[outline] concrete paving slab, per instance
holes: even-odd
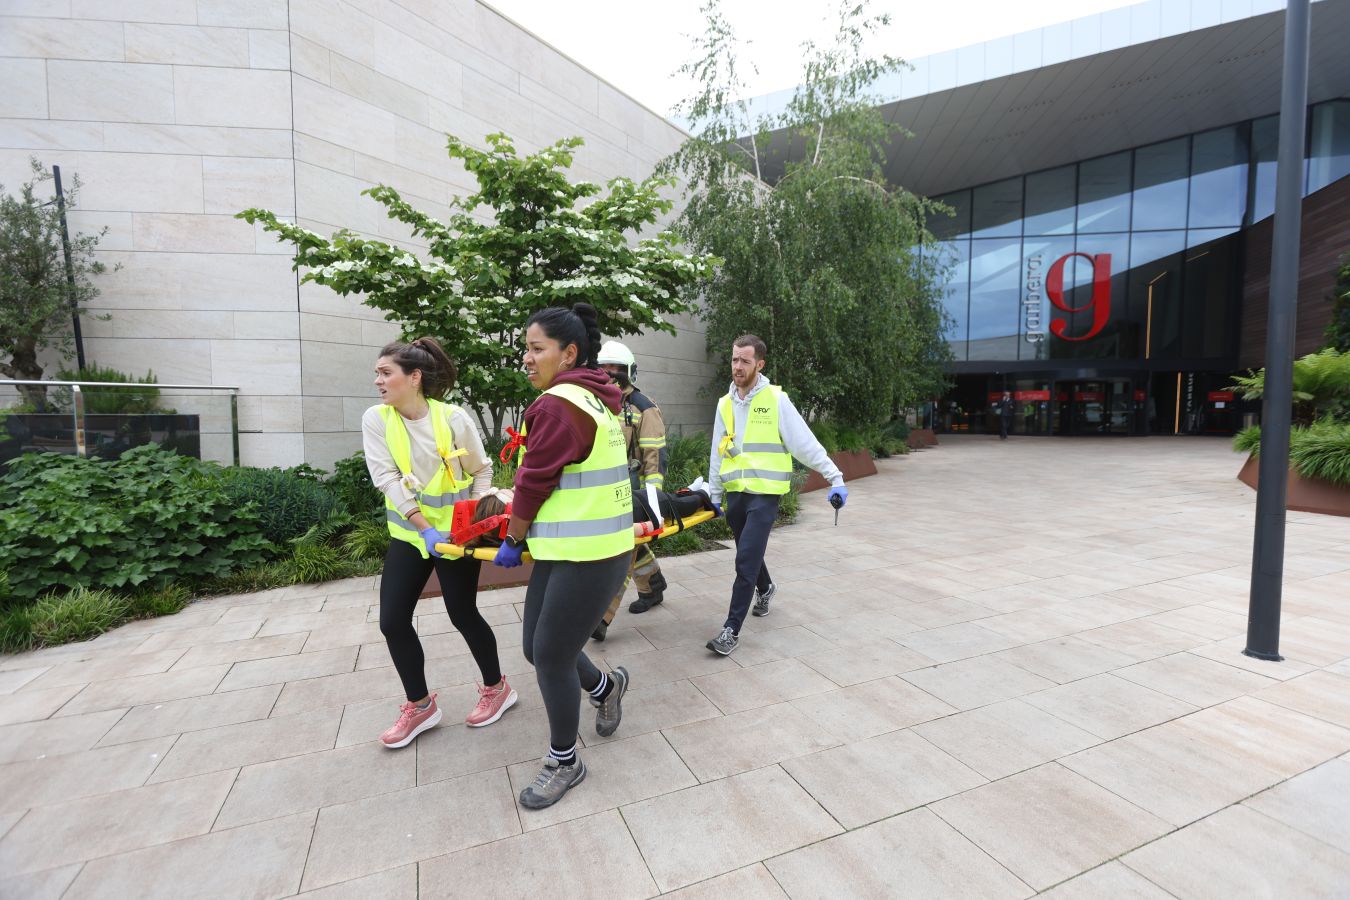
[[[483,592],[478,604],[500,640],[502,667],[521,698],[503,720],[483,730],[463,727],[479,671],[436,597],[420,602],[415,621],[446,720],[407,748],[389,752],[376,739],[395,717],[403,692],[379,629],[376,578],[206,599],[171,618],[134,622],[87,642],[0,658],[0,893],[30,896],[131,893],[137,872],[218,895],[411,898],[452,891],[538,893],[563,884],[576,897],[596,893],[597,846],[622,870],[611,895],[708,897],[919,896],[1095,897],[1236,896],[1272,873],[1247,873],[1248,859],[1265,853],[1287,895],[1316,895],[1348,883],[1350,697],[1350,520],[1296,513],[1289,518],[1281,663],[1242,655],[1254,495],[1233,477],[1239,464],[1224,440],[1006,441],[960,436],[907,458],[878,461],[879,474],[858,483],[838,528],[819,494],[805,497],[797,525],[775,530],[767,560],[782,590],[773,616],[747,620],[741,648],[730,658],[703,649],[725,618],[734,551],[666,559],[667,602],[639,616],[621,610],[606,642],[586,645],[598,664],[627,666],[633,678],[621,729],[607,740],[593,734],[593,709],[578,696],[588,781],[546,812],[519,811],[515,795],[543,756],[548,730],[535,675],[518,648],[523,589]],[[522,864],[504,882],[487,880],[499,859],[551,857],[547,886]],[[906,510],[905,528],[874,528],[894,508]]]

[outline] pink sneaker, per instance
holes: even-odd
[[[466,724],[471,727],[482,727],[496,722],[506,710],[516,703],[518,696],[503,677],[500,687],[495,688],[478,685],[480,699],[475,707],[466,718]]]
[[[381,740],[386,747],[393,749],[404,747],[421,733],[437,725],[441,720],[441,713],[436,702],[436,695],[432,694],[429,704],[425,709],[419,709],[411,701],[400,706],[400,716],[394,725],[381,735]]]

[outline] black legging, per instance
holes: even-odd
[[[549,722],[551,745],[560,749],[573,746],[578,735],[579,713],[579,691],[593,690],[600,681],[600,672],[583,651],[583,647],[603,616],[610,601],[626,577],[632,553],[626,552],[610,559],[590,562],[556,561],[535,561],[526,594],[522,627],[522,646],[525,657],[534,667]]]
[[[465,640],[479,668],[484,685],[495,685],[502,679],[495,635],[476,607],[477,585],[481,563],[474,559],[423,559],[417,549],[405,541],[392,539],[387,550],[380,590],[380,627],[409,701],[418,701],[429,693],[425,677],[423,649],[413,624],[415,608],[434,566],[451,623]]]

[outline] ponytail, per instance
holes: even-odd
[[[532,314],[526,325],[538,325],[547,337],[558,342],[562,348],[572,345],[577,346],[577,367],[597,368],[597,358],[602,340],[598,322],[598,313],[592,305],[585,303],[576,303],[569,309],[562,307],[549,307]]]
[[[396,363],[405,374],[411,375],[415,369],[422,372],[421,390],[426,399],[443,400],[454,387],[457,377],[457,368],[438,342],[432,337],[422,336],[409,343],[394,342],[387,345],[380,351],[380,356],[389,358]]]

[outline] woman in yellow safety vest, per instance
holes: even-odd
[[[475,606],[480,563],[471,559],[447,559],[435,550],[437,543],[448,542],[455,501],[482,496],[491,487],[492,467],[473,419],[460,408],[443,401],[456,380],[457,369],[434,338],[422,337],[410,343],[392,343],[382,349],[375,367],[375,383],[383,402],[366,410],[362,420],[364,453],[373,483],[383,495],[390,540],[380,587],[380,628],[407,697],[396,721],[380,738],[387,748],[401,748],[441,720],[441,712],[427,686],[423,649],[412,621],[417,603],[434,568],[451,623],[465,640],[482,674],[478,703],[464,721],[473,728],[493,723],[518,699],[502,675],[494,633]]]
[[[519,566],[525,548],[535,560],[523,612],[523,651],[534,667],[549,721],[550,747],[538,777],[519,794],[522,807],[535,809],[552,805],[587,775],[576,750],[579,723],[578,692],[584,690],[597,710],[596,732],[604,737],[614,733],[621,719],[621,701],[630,680],[623,666],[606,673],[597,668],[582,650],[626,576],[634,544],[631,491],[625,438],[618,417],[623,400],[619,388],[595,363],[601,340],[595,308],[581,302],[569,309],[554,306],[535,313],[527,324],[524,364],[530,383],[542,393],[524,413],[524,444],[516,473],[513,509],[507,536],[494,561],[501,567]]]

